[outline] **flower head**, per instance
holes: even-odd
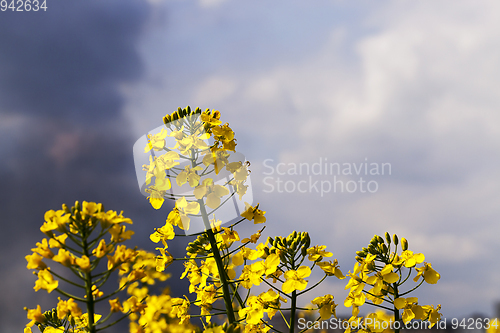
[[[307,266],[301,266],[296,270],[290,270],[285,272],[284,276],[287,280],[283,283],[282,288],[283,292],[287,293],[287,294],[292,292],[296,290],[303,290],[307,287],[307,282],[304,278],[308,277],[311,273],[311,269]]]

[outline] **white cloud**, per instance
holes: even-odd
[[[216,105],[221,103],[228,98],[236,91],[237,87],[237,82],[233,78],[227,77],[210,77],[200,84],[197,90],[196,96],[194,98],[194,103],[198,103],[195,105]]]
[[[216,106],[230,122],[237,135],[239,146],[252,149],[252,179],[257,190],[257,199],[270,218],[267,232],[283,235],[294,229],[309,230],[318,243],[329,245],[343,258],[353,258],[352,251],[366,245],[372,235],[388,230],[407,237],[416,250],[423,252],[431,262],[465,265],[495,259],[491,249],[498,249],[493,235],[499,232],[495,220],[499,212],[498,170],[500,143],[500,96],[497,88],[500,83],[500,43],[500,21],[497,17],[499,2],[486,2],[479,6],[469,1],[457,1],[452,8],[445,1],[395,2],[387,1],[375,12],[356,17],[351,25],[331,26],[329,31],[316,32],[328,36],[320,47],[312,48],[297,60],[278,62],[273,66],[264,66],[257,60],[240,67],[225,67],[202,78],[201,83],[154,94],[155,98],[178,98]],[[380,191],[373,195],[337,194],[322,198],[314,194],[263,193],[262,161],[268,158],[286,162],[316,161],[321,156],[341,162],[360,162],[366,157],[372,161],[392,163],[393,175],[379,179]],[[450,290],[474,282],[451,272],[441,272]],[[447,306],[455,311],[465,311],[466,304],[448,302]],[[479,293],[489,303],[493,295]],[[351,262],[340,262],[343,268],[351,268]],[[249,40],[248,48],[258,46]],[[482,275],[492,268],[484,266]]]
[[[227,0],[199,0],[199,3],[201,7],[215,7],[220,5],[223,3],[229,1]]]

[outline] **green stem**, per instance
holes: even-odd
[[[94,324],[94,310],[95,312],[94,305],[94,299],[92,293],[92,280],[91,269],[89,272],[85,272],[85,282],[86,298],[88,318],[88,327],[90,333],[96,333],[96,328]],[[87,257],[90,257],[89,248],[87,243],[87,239],[89,235],[87,232],[89,230],[85,227],[83,227],[82,238],[82,246],[84,253]]]
[[[400,319],[399,315],[399,311],[394,304],[394,309],[395,323],[399,321]],[[396,299],[399,297],[398,290],[398,286],[395,282],[395,284],[393,284],[394,294],[394,299]],[[399,326],[396,327],[398,328],[395,328],[395,333],[399,333],[400,331]],[[395,324],[397,325],[399,324]]]
[[[217,265],[219,276],[223,291],[223,297],[227,313],[229,324],[235,323],[235,317],[231,299],[231,295],[229,289],[229,284],[227,278],[226,273],[218,247],[210,224],[206,210],[204,204],[203,199],[198,199],[198,203],[200,204],[200,209],[203,220],[206,230],[206,232],[210,242],[213,255]]]
[[[292,333],[294,332],[295,324],[296,307],[297,295],[296,291],[295,289],[292,293],[291,302],[291,308],[290,327],[290,331],[288,332]]]

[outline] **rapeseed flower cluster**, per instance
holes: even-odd
[[[40,229],[46,236],[32,250],[32,254],[26,256],[27,268],[33,270],[38,277],[34,287],[35,292],[43,289],[50,293],[55,291],[67,298],[62,300],[59,296],[56,308],[42,313],[40,305],[33,309],[27,309],[27,318],[31,320],[26,326],[25,333],[31,332],[32,326],[36,324],[41,332],[95,332],[111,326],[123,318],[130,316],[131,322],[131,332],[159,332],[154,325],[148,325],[146,318],[156,315],[159,311],[168,314],[168,302],[164,302],[161,308],[156,306],[158,297],[164,299],[169,297],[167,293],[157,296],[151,297],[146,286],[151,285],[158,281],[165,281],[169,275],[156,270],[156,256],[152,253],[127,247],[123,242],[131,238],[133,231],[125,229],[127,224],[132,224],[131,219],[124,217],[123,212],[105,211],[102,204],[83,201],[70,208],[64,204],[61,210],[45,212],[44,222]],[[117,271],[120,277],[119,286],[115,291],[105,294],[101,290],[112,274]],[[109,303],[109,312],[105,317],[95,312],[96,306],[99,302]],[[179,322],[172,315],[161,318],[153,323],[160,326],[168,321],[171,325]],[[65,290],[64,285],[76,287],[83,292],[73,295]],[[122,302],[115,295],[126,289],[130,296]],[[112,314],[122,313],[119,318],[111,322]],[[71,272],[76,279],[70,280],[64,271]],[[182,324],[183,329],[190,327]],[[81,305],[88,311],[83,311]]]
[[[160,209],[166,200],[174,200],[174,207],[168,215],[164,225],[154,229],[149,239],[158,245],[156,254],[123,245],[134,233],[125,227],[133,221],[114,211],[105,211],[101,204],[90,202],[77,203],[70,209],[65,204],[61,210],[47,212],[41,230],[46,235],[26,257],[28,269],[33,269],[38,278],[33,289],[57,292],[67,298],[59,301],[54,309],[42,313],[40,305],[33,309],[26,309],[29,322],[24,333],[29,333],[35,323],[42,332],[95,332],[106,329],[126,317],[130,319],[129,332],[134,333],[198,332],[228,333],[281,331],[277,322],[281,318],[290,332],[295,332],[297,316],[312,316],[316,325],[335,316],[337,306],[331,293],[313,298],[307,307],[300,307],[298,302],[308,298],[303,296],[330,277],[345,279],[338,262],[325,245],[312,245],[309,233],[293,231],[289,236],[276,236],[261,240],[267,219],[259,204],[253,205],[245,202],[239,217],[229,221],[221,221],[221,207],[229,201],[243,200],[248,190],[249,163],[237,158],[235,135],[229,124],[220,121],[221,113],[215,110],[192,110],[189,106],[164,117],[165,128],[154,134],[150,134],[144,152],[149,154],[149,165],[144,165],[147,198],[153,209]],[[347,331],[387,333],[395,322],[408,323],[413,320],[428,320],[433,326],[441,317],[440,306],[420,305],[418,298],[410,294],[424,283],[435,284],[441,278],[423,254],[410,251],[406,240],[385,233],[385,238],[374,236],[369,245],[356,253],[356,265],[347,275],[349,293],[343,305],[353,308]],[[183,262],[184,271],[179,278],[189,280],[189,294],[182,297],[171,297],[166,287],[160,295],[151,294],[151,285],[168,280],[167,268],[175,261]],[[177,237],[189,234],[196,238],[188,244],[184,257],[174,258],[169,251],[169,244]],[[118,272],[118,289],[106,294],[103,287],[113,272]],[[238,233],[238,224],[252,222],[260,228],[246,237]],[[364,318],[359,316],[359,307],[370,304],[380,309]],[[79,287],[83,293],[73,295],[64,290],[60,284],[67,284]],[[96,313],[96,304],[104,302],[110,306],[105,316]],[[70,270],[76,277],[76,282],[61,273],[61,269]],[[191,324],[195,318],[201,321],[202,329]],[[121,301],[117,294],[127,292],[127,297]],[[407,287],[412,281],[417,285]]]
[[[392,241],[390,235],[386,233],[385,238],[375,235],[368,246],[357,252],[355,267],[346,275],[351,278],[345,288],[350,290],[344,302],[345,307],[352,307],[352,316],[349,321],[355,323],[361,320],[358,316],[360,307],[366,303],[393,312],[389,321],[401,321],[406,324],[413,320],[426,320],[430,322],[430,327],[434,326],[441,317],[439,311],[442,306],[420,305],[417,297],[408,296],[425,282],[429,284],[436,284],[441,277],[432,267],[430,263],[425,262],[425,256],[421,253],[415,253],[409,250],[407,240],[402,237],[400,249],[398,236],[393,234]],[[369,322],[388,319],[380,312],[370,314]],[[359,331],[380,332],[368,326]],[[418,284],[402,288],[407,285],[412,281]],[[411,275],[416,272],[414,278],[410,279]],[[395,251],[390,251],[393,244]]]
[[[192,111],[188,106],[164,117],[164,123],[168,129],[162,129],[158,134],[150,135],[148,143],[144,150],[147,154],[154,150],[155,155],[150,157],[150,164],[145,166],[148,198],[153,208],[160,209],[165,199],[175,200],[175,207],[168,215],[165,225],[154,230],[150,237],[152,241],[163,246],[156,249],[161,253],[156,257],[157,271],[164,271],[174,260],[184,260],[185,270],[180,279],[187,278],[190,283],[189,292],[196,295],[172,300],[178,308],[175,312],[182,322],[198,316],[207,330],[217,329],[211,321],[213,316],[222,314],[227,316],[229,325],[244,324],[244,332],[268,332],[272,327],[269,321],[278,313],[291,312],[287,326],[294,326],[298,297],[320,284],[328,276],[344,277],[336,260],[325,261],[333,255],[326,250],[326,246],[312,246],[307,232],[293,233],[287,237],[275,237],[259,243],[263,228],[247,238],[240,237],[235,227],[246,220],[258,225],[266,222],[265,211],[246,203],[240,219],[228,226],[222,226],[222,222],[217,219],[217,211],[229,198],[236,196],[241,200],[247,190],[248,162],[232,159],[236,144],[235,135],[229,125],[220,121],[220,112],[207,110],[203,112],[199,109]],[[190,229],[193,216],[202,218],[205,228],[194,241],[189,244],[185,258],[173,258],[168,251],[168,243],[176,237],[175,227],[185,231]],[[336,312],[332,294],[315,299],[315,308],[322,318],[328,318]],[[189,185],[191,192],[185,190],[182,195],[169,191],[173,182],[179,186]],[[313,284],[309,281],[312,269],[323,271],[323,278]],[[252,287],[266,285],[269,289],[257,295],[250,294]],[[231,175],[224,183],[214,180],[223,171]],[[199,314],[194,315],[189,310],[192,305],[199,307]],[[175,138],[176,143],[169,146],[166,137]],[[181,161],[188,161],[187,165],[180,165]]]

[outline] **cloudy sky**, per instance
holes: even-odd
[[[0,12],[0,172],[2,225],[0,267],[2,271],[0,325],[8,331],[20,330],[26,321],[22,307],[51,302],[51,298],[31,290],[35,279],[25,267],[24,257],[42,236],[38,230],[45,211],[76,200],[102,201],[109,209],[122,210],[135,221],[136,241],[152,249],[147,238],[152,228],[161,225],[168,210],[153,211],[138,190],[132,148],[136,139],[161,124],[162,116],[187,105],[220,110],[235,132],[239,149],[251,162],[254,203],[260,202],[268,218],[266,235],[285,235],[294,230],[310,232],[314,243],[328,245],[345,273],[354,265],[354,252],[367,244],[374,234],[395,233],[408,239],[412,250],[423,253],[442,277],[437,286],[427,285],[418,290],[422,303],[440,304],[446,318],[471,316],[476,313],[492,316],[494,302],[500,300],[498,242],[500,135],[500,64],[500,4],[493,2],[453,1],[313,1],[259,1],[245,2],[226,0],[174,1],[109,0],[108,1],[48,1],[48,11],[25,13]],[[323,170],[317,174],[285,175],[293,165],[325,163],[363,167],[360,174],[332,174]],[[343,282],[332,279],[317,290],[317,294],[332,293],[339,304],[344,300]],[[391,164],[390,174],[365,174],[365,166]],[[310,183],[335,184],[339,187],[321,195]],[[371,191],[360,191],[360,179],[371,183]],[[351,180],[351,191],[339,190]],[[338,313],[349,314],[341,304]]]

